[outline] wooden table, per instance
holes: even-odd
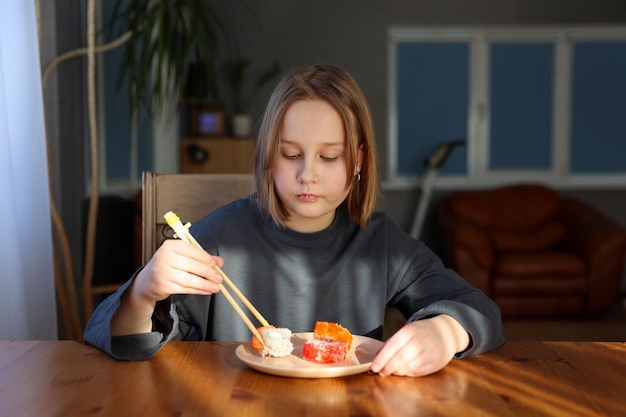
[[[267,375],[250,369],[235,357],[236,343],[192,342],[171,342],[151,360],[136,362],[116,361],[92,347],[74,341],[0,341],[0,416],[255,416],[360,416],[465,416],[626,416],[626,343],[554,342],[511,342],[492,352],[461,360],[455,360],[440,372],[422,378],[382,377],[367,373],[348,377],[329,379],[296,379]]]

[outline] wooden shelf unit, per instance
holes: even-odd
[[[180,152],[182,173],[252,173],[254,156],[255,142],[255,138],[213,137],[185,137],[181,139],[181,147]]]

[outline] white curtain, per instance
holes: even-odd
[[[0,98],[0,340],[27,339],[57,339],[57,322],[51,235],[48,178],[40,68],[34,1],[0,0]]]

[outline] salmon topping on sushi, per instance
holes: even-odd
[[[353,337],[350,331],[337,323],[317,321],[314,330],[314,339],[340,342],[345,344],[345,350],[347,354],[349,352],[352,344]]]

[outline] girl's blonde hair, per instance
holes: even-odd
[[[379,190],[379,184],[376,147],[370,111],[366,97],[352,76],[341,68],[333,65],[316,65],[293,69],[279,83],[271,95],[261,121],[255,153],[254,170],[254,188],[259,206],[269,214],[277,224],[284,225],[288,217],[287,211],[276,193],[273,175],[275,162],[279,155],[279,131],[287,108],[295,101],[306,99],[321,99],[333,106],[342,118],[345,131],[347,172],[346,187],[351,187],[345,201],[350,215],[359,226],[363,229],[376,206]],[[357,165],[359,148],[363,154],[362,164],[357,175]]]

